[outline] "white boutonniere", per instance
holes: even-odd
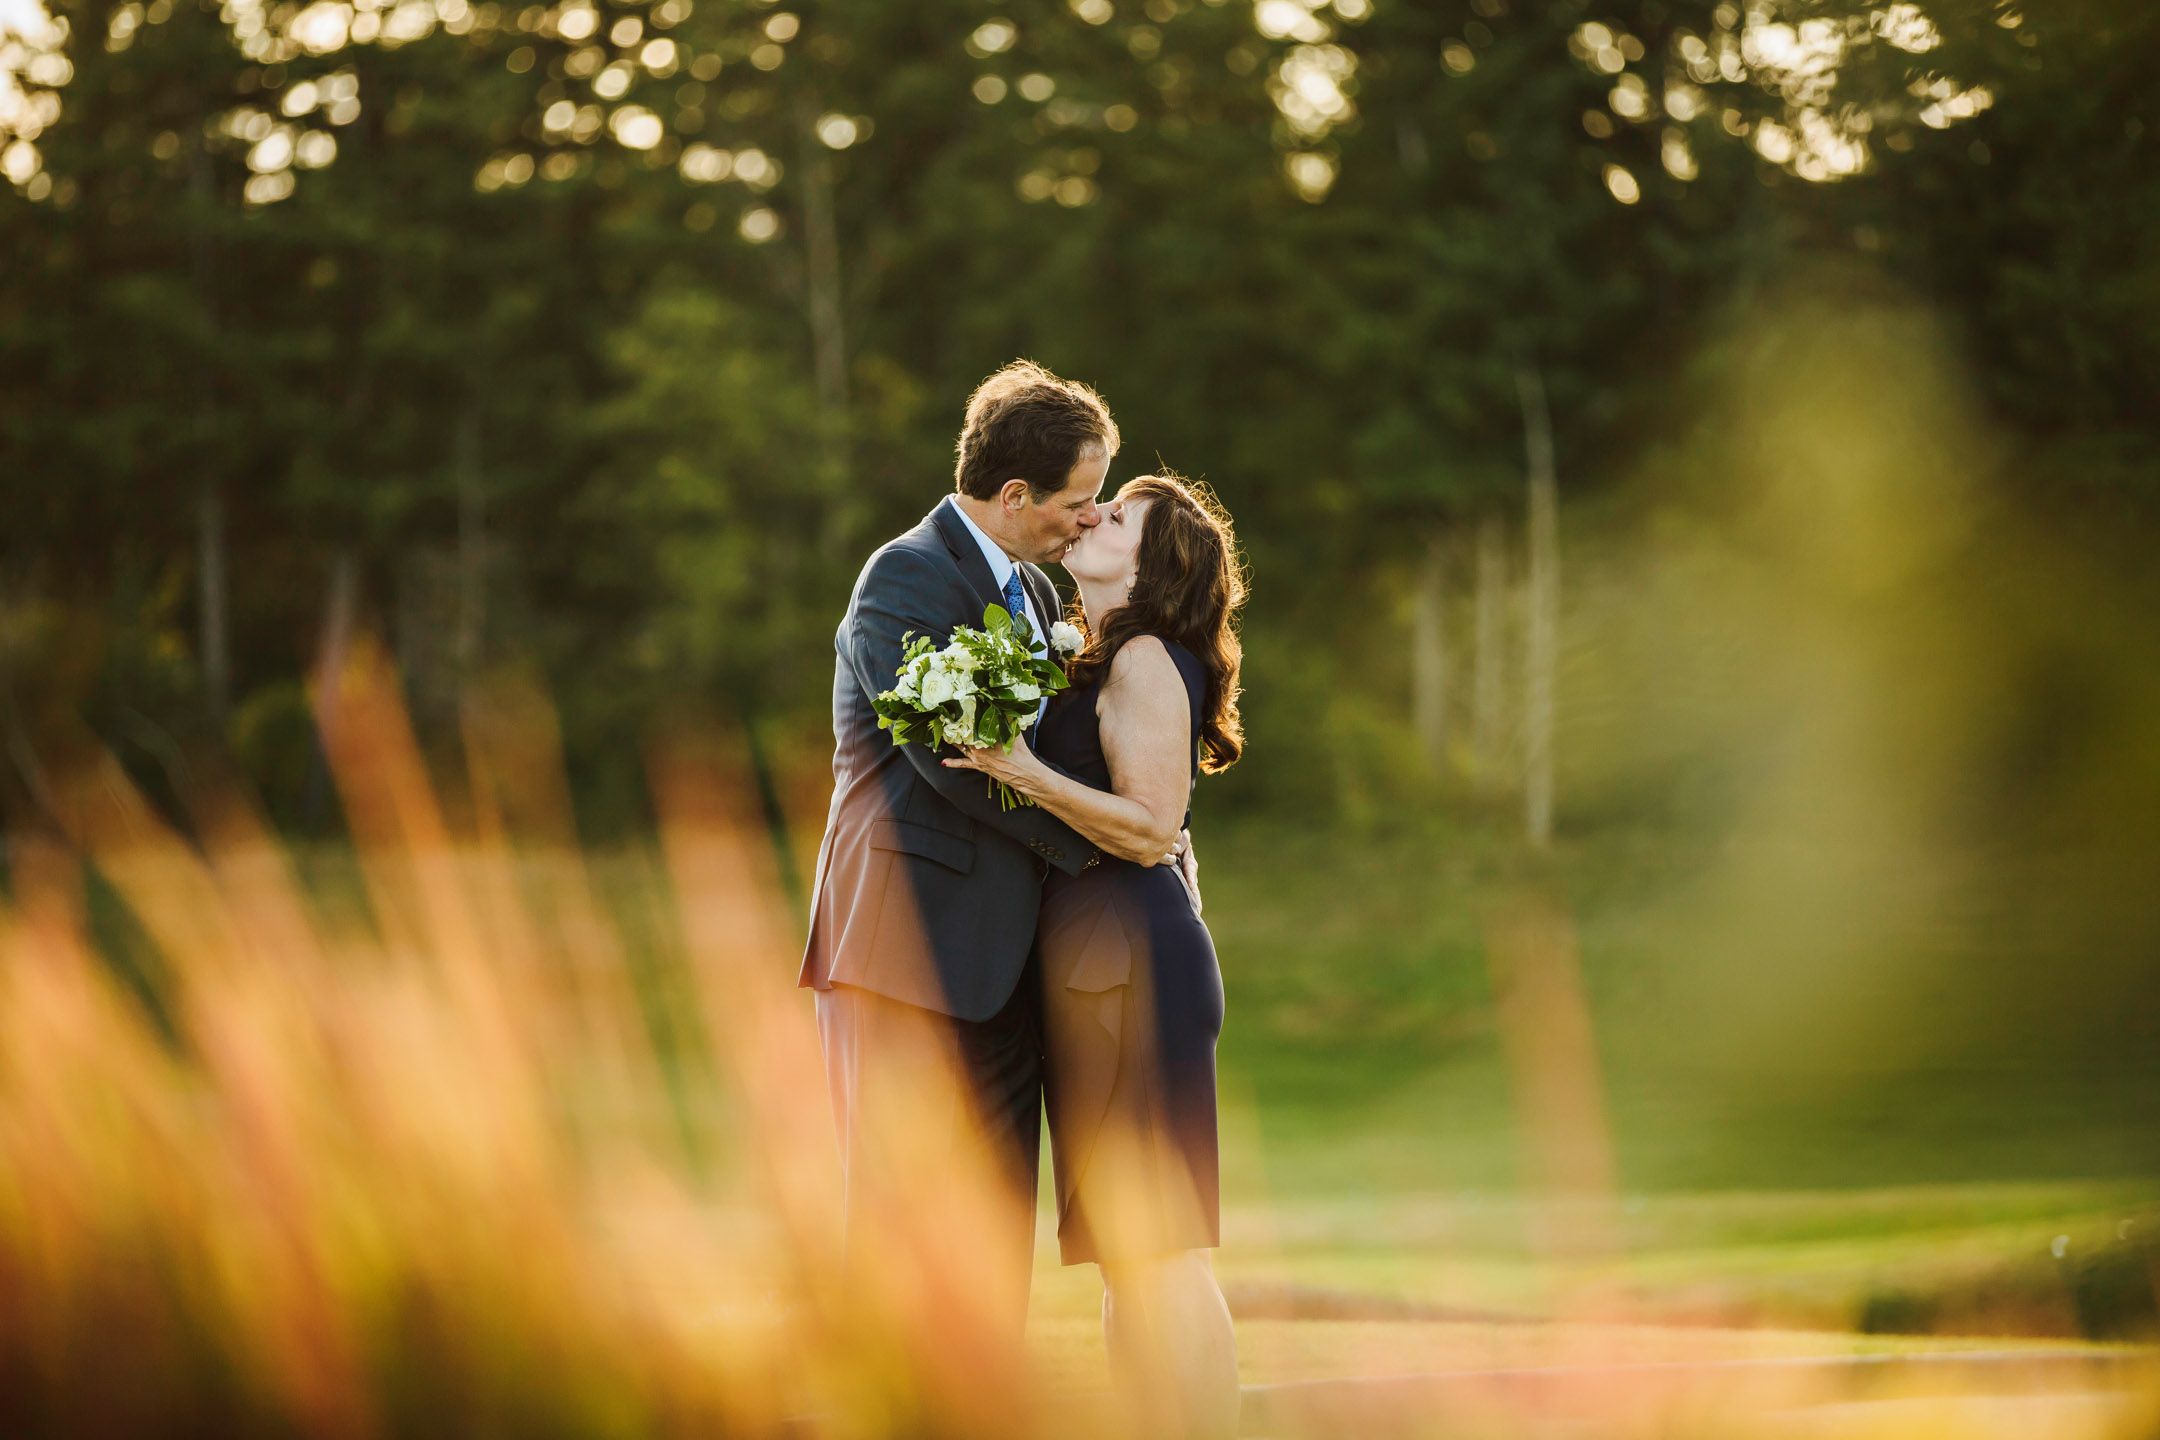
[[[1078,627],[1068,621],[1058,620],[1050,626],[1049,635],[1051,646],[1060,655],[1069,656],[1077,653],[1083,643],[1083,636]]]

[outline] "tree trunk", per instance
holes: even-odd
[[[1534,362],[1526,362],[1517,370],[1524,420],[1528,485],[1528,604],[1525,631],[1524,788],[1526,833],[1531,845],[1542,848],[1550,844],[1554,801],[1553,753],[1560,583],[1557,538],[1557,495],[1552,436],[1542,376]]]
[[[222,494],[214,470],[216,457],[209,452],[209,434],[202,434],[196,461],[200,467],[197,503],[199,647],[206,716],[213,731],[222,737],[230,705],[230,653],[229,646],[226,517]],[[189,229],[191,276],[201,314],[202,340],[207,347],[216,327],[209,238],[206,227],[214,197],[210,164],[199,124],[190,128],[189,181],[192,210]],[[213,397],[209,387],[210,355],[201,355],[193,369],[197,393],[196,425],[210,431]]]
[[[849,423],[840,249],[835,214],[830,153],[816,133],[816,105],[804,96],[799,110],[809,314],[813,344],[814,375],[826,456],[837,478],[845,475],[848,463],[847,442]]]
[[[353,632],[357,602],[357,564],[350,548],[341,548],[333,558],[327,584],[325,608],[317,661],[316,706],[318,725],[326,734],[334,727],[338,706],[338,693]]]
[[[230,673],[227,589],[227,553],[225,513],[221,494],[215,482],[205,482],[199,492],[197,508],[200,649],[207,717],[214,731],[222,736],[230,704]]]
[[[1478,531],[1475,560],[1473,714],[1473,777],[1480,793],[1489,795],[1499,790],[1505,722],[1504,638],[1507,601],[1504,523],[1498,515],[1488,515],[1481,520]]]
[[[469,683],[477,673],[483,654],[485,615],[486,550],[484,481],[481,465],[481,420],[478,401],[468,398],[461,414],[456,439],[455,463],[458,504],[458,613],[455,649],[456,667],[461,680]]]
[[[339,712],[339,691],[354,629],[358,596],[357,563],[350,548],[340,548],[333,558],[326,588],[326,601],[317,658],[313,700],[318,740],[310,767],[303,803],[302,823],[312,832],[320,827],[332,788],[327,766]]]
[[[1437,532],[1430,538],[1417,585],[1412,634],[1413,724],[1421,746],[1435,774],[1442,773],[1446,757],[1447,656],[1445,638],[1446,564],[1444,535]]]

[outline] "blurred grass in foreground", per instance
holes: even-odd
[[[969,1153],[895,1198],[864,1245],[877,1260],[839,1284],[837,1167],[809,1008],[790,985],[789,928],[735,757],[691,743],[655,750],[664,862],[619,870],[610,914],[573,843],[547,708],[513,685],[470,697],[463,787],[439,802],[379,656],[363,646],[317,709],[357,848],[300,883],[286,853],[229,794],[196,793],[199,848],[166,826],[107,756],[85,746],[35,772],[51,829],[9,836],[7,902],[0,909],[0,1430],[11,1435],[772,1435],[799,1413],[827,1415],[831,1434],[1014,1434],[1028,1427],[1020,1359],[988,1317],[974,1244],[982,1194]]]
[[[565,831],[544,706],[512,690],[475,699],[462,787],[437,800],[378,668],[350,671],[326,730],[359,847],[292,860],[237,805],[204,795],[199,849],[165,827],[102,756],[46,771],[55,832],[11,836],[0,970],[0,1423],[24,1435],[1123,1435],[1137,1433],[1101,1403],[1057,1398],[1102,1384],[1090,1272],[1039,1267],[1031,1367],[987,1324],[967,1241],[981,1223],[966,1184],[935,1176],[897,1202],[866,1282],[838,1283],[834,1151],[805,999],[789,987],[791,943],[763,839],[724,747],[656,746],[662,845],[586,865]],[[1848,1398],[1845,1372],[1730,1369],[1729,1361],[1929,1350],[1930,1343],[1838,1333],[1841,1298],[1821,1287],[1779,1302],[1785,1280],[1825,1272],[1823,1244],[1879,1257],[1939,1228],[1923,1249],[2011,1253],[2073,1209],[2095,1222],[2114,1194],[1655,1202],[1619,1217],[1620,1251],[1568,1259],[1534,1245],[1540,1202],[1271,1196],[1264,1122],[1234,1100],[1226,1119],[1233,1199],[1221,1269],[1240,1310],[1247,1382],[1262,1385],[1397,1371],[1531,1371],[1563,1377],[1568,1393],[1414,1399],[1384,1433],[1529,1434],[1774,1434],[1764,1416]],[[2097,1410],[2075,1396],[2035,1433],[2143,1438],[2148,1411],[2134,1392]],[[1327,1404],[1285,1434],[1335,1434],[1327,1403],[1256,1394],[1257,1414],[1289,1426],[1296,1404]],[[1997,1330],[2046,1333],[2044,1295],[1995,1314]]]
[[[2160,778],[2152,625],[2128,590],[2092,582],[1991,498],[1986,445],[1916,319],[1895,312],[1801,316],[1740,357],[1730,410],[1665,465],[1648,523],[1612,544],[1569,542],[1559,845],[1540,856],[1414,809],[1440,790],[1406,773],[1370,834],[1320,836],[1251,817],[1197,825],[1227,986],[1225,1279],[1241,1310],[1252,1382],[1422,1369],[1567,1371],[1567,1402],[1506,1385],[1370,1433],[1632,1436],[2005,1433],[2151,1438],[2151,1407],[2123,1369],[2074,1373],[2067,1409],[2002,1411],[1984,1373],[1937,1371],[1956,1407],[1845,1415],[1847,1381],[1791,1368],[1765,1386],[1720,1365],[1737,1357],[1929,1349],[1914,1333],[2040,1340],[2150,1336],[2154,1309],[2154,817]],[[184,785],[184,837],[86,740],[20,756],[36,817],[10,832],[0,932],[0,1431],[33,1435],[981,1435],[1133,1431],[1039,1385],[1094,1385],[1091,1276],[1042,1270],[1033,1375],[991,1318],[976,1247],[985,1195],[967,1158],[901,1188],[854,1284],[840,1283],[832,1122],[773,851],[739,753],[695,735],[660,739],[648,758],[658,844],[588,860],[578,845],[547,705],[506,683],[467,696],[461,750],[424,765],[386,667],[364,646],[315,710],[355,846],[293,856],[214,782]],[[782,800],[804,838],[818,807],[790,777]]]

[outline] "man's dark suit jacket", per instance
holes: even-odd
[[[1033,806],[1002,811],[983,774],[943,768],[938,752],[918,743],[898,747],[878,725],[871,698],[893,686],[907,631],[944,640],[957,625],[981,626],[985,605],[1003,602],[987,561],[949,498],[916,526],[875,553],[861,572],[836,636],[834,792],[817,863],[807,948],[799,982],[804,987],[854,986],[973,1022],[991,1018],[1011,996],[1032,947],[1046,865],[1078,874],[1095,847],[1047,811]],[[1023,562],[1019,567],[1038,613],[1050,621],[1058,614],[1055,591],[1039,569]]]

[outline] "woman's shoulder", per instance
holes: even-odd
[[[1166,662],[1175,665],[1179,655],[1190,656],[1183,647],[1155,633],[1147,632],[1134,635],[1122,643],[1112,657],[1108,668],[1111,675],[1120,678],[1138,672],[1150,670],[1160,671]]]
[[[1107,679],[1113,684],[1124,684],[1136,678],[1152,678],[1167,684],[1173,673],[1189,690],[1205,688],[1205,666],[1189,649],[1175,640],[1150,632],[1132,637],[1121,646],[1109,665]]]
[[[1179,670],[1188,674],[1201,672],[1205,669],[1199,658],[1187,647],[1174,639],[1152,632],[1145,632],[1126,641],[1112,661],[1113,671],[1121,663],[1158,666],[1166,659]],[[1135,656],[1132,661],[1125,660],[1128,654]]]

